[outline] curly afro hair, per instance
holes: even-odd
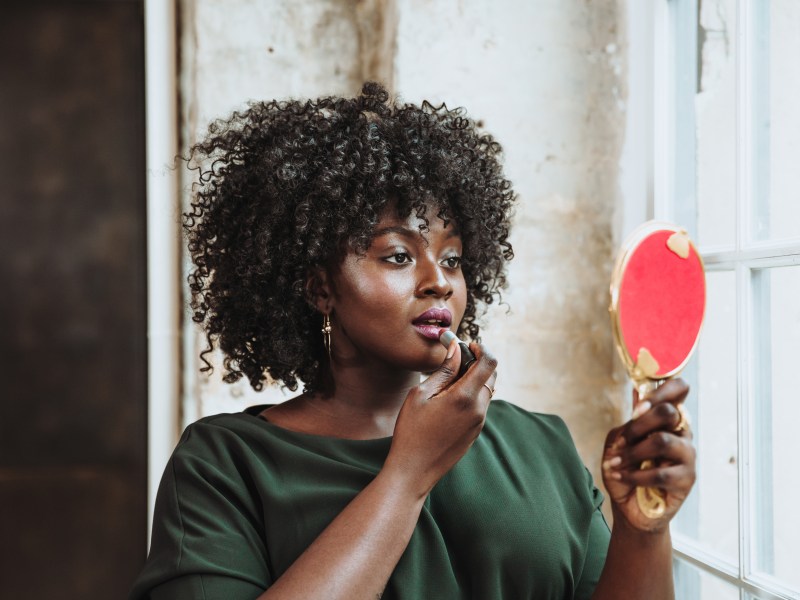
[[[514,193],[499,164],[500,145],[465,115],[465,110],[430,105],[397,104],[379,83],[366,83],[357,98],[328,97],[306,101],[275,101],[253,103],[244,111],[213,123],[205,140],[192,147],[188,159],[199,176],[189,210],[182,216],[194,269],[189,276],[193,320],[205,327],[208,346],[201,354],[205,372],[213,369],[205,357],[217,344],[224,354],[224,380],[231,384],[245,375],[254,389],[260,391],[267,376],[295,391],[301,379],[308,391],[322,388],[328,361],[320,332],[322,317],[314,307],[308,284],[310,273],[338,265],[348,251],[366,251],[382,211],[391,203],[401,219],[414,213],[423,219],[428,206],[434,207],[439,218],[457,223],[463,240],[463,272],[467,286],[466,312],[458,333],[478,340],[477,308],[492,303],[506,285],[505,264],[514,254],[508,239]]]

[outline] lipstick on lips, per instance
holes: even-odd
[[[435,340],[439,340],[445,347],[449,347],[453,339],[457,339],[455,335],[448,329],[452,322],[452,316],[449,310],[445,308],[431,308],[426,311],[416,318],[412,323],[414,326],[424,337]],[[477,360],[469,348],[467,344],[460,340],[458,342],[461,349],[461,362],[458,375],[459,377]]]
[[[465,342],[458,340],[458,343],[461,349],[461,361],[458,376],[461,377],[466,371],[476,360],[476,358]],[[443,329],[439,341],[446,347],[448,348],[453,339],[457,339],[456,335],[451,330]]]
[[[445,308],[430,308],[413,320],[412,324],[424,337],[438,341],[442,328],[448,328],[452,321],[452,316],[449,310]]]

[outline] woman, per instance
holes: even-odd
[[[483,600],[527,598],[672,598],[671,549],[668,525],[694,481],[694,452],[677,408],[688,392],[684,382],[671,381],[638,406],[636,419],[608,433],[603,474],[615,519],[611,533],[599,509],[602,498],[580,460],[562,420],[528,412],[492,398],[498,363],[480,343],[470,344],[477,360],[459,379],[461,349],[454,340],[446,349],[438,340],[446,329],[476,340],[478,310],[498,296],[505,284],[504,265],[514,255],[507,239],[514,194],[499,165],[500,146],[457,109],[393,104],[381,85],[367,84],[358,98],[259,104],[212,127],[208,139],[193,149],[208,165],[185,222],[195,269],[190,278],[195,321],[205,325],[210,348],[223,350],[226,382],[246,376],[257,391],[267,376],[294,391],[302,380],[306,390],[285,403],[200,420],[186,430],[164,474],[157,500],[150,556],[131,598],[471,598]],[[661,519],[647,519],[638,510],[633,491],[637,485],[662,487],[667,493],[667,511]],[[658,460],[659,468],[638,469],[645,459]]]

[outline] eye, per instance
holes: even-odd
[[[460,256],[451,256],[442,260],[440,264],[449,268],[453,269],[460,268],[462,260]]]
[[[383,259],[386,261],[395,264],[406,264],[411,262],[411,258],[409,254],[405,252],[397,252]]]

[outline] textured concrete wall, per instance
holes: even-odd
[[[410,0],[355,2],[349,0],[275,1],[269,3],[241,0],[219,3],[208,0],[183,0],[182,83],[185,140],[190,142],[212,117],[226,114],[249,99],[356,92],[365,77],[380,76],[406,101],[426,99],[466,106],[505,146],[507,170],[521,197],[512,241],[515,247],[506,306],[491,311],[483,339],[500,358],[498,396],[530,409],[561,414],[568,422],[585,461],[596,475],[604,434],[619,419],[624,398],[607,315],[607,290],[615,246],[614,230],[620,204],[619,163],[625,125],[625,6],[623,0],[520,0],[505,3],[502,10],[496,2]],[[280,391],[249,392],[245,383],[225,387],[217,372],[210,381],[196,373],[199,343],[191,328],[187,328],[186,418],[280,398]]]

